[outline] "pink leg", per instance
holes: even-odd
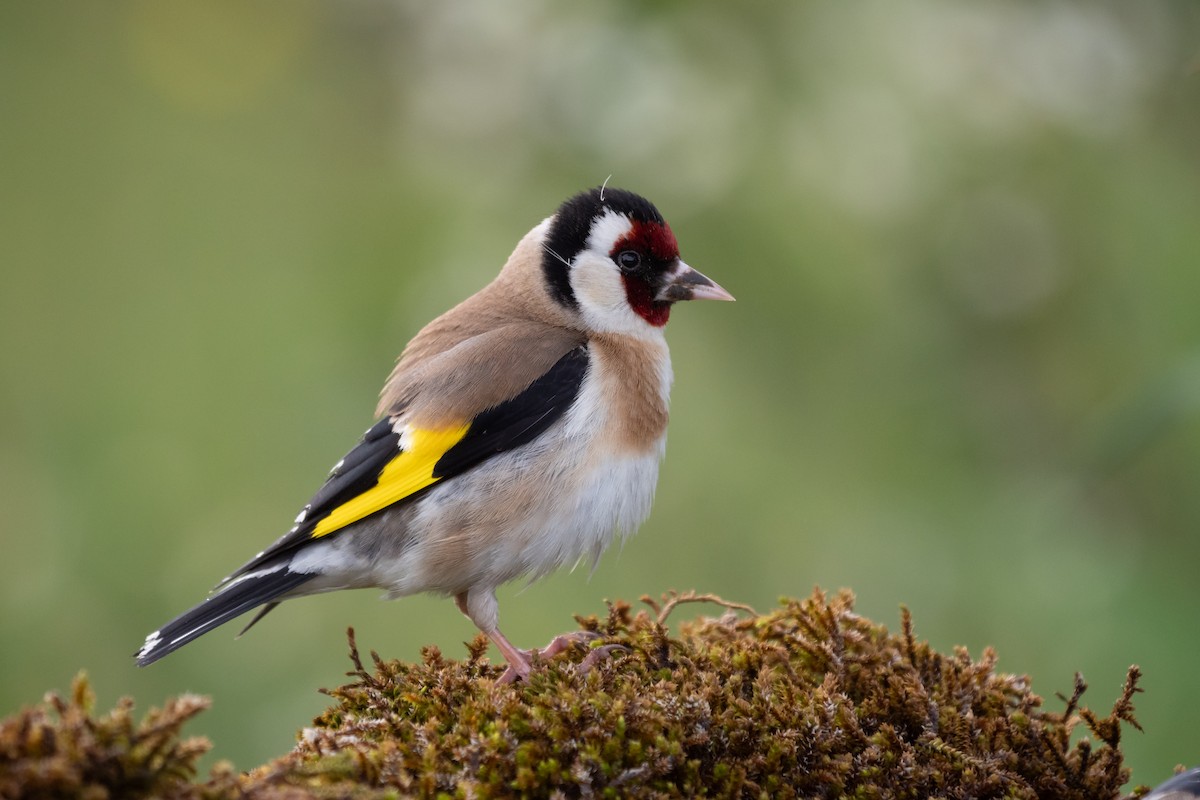
[[[488,630],[480,626],[481,629],[496,646],[504,657],[509,666],[500,678],[500,683],[510,683],[518,679],[523,680],[527,679],[532,667],[530,655],[518,649],[499,631],[498,627]],[[464,591],[455,595],[455,601],[461,613],[475,621],[468,607],[468,593]]]
[[[556,636],[545,648],[537,651],[524,651],[517,648],[497,628],[483,631],[500,651],[508,665],[498,682],[504,684],[511,683],[519,679],[523,681],[527,680],[532,669],[534,656],[541,660],[548,659],[568,649],[576,643],[587,643],[601,637],[598,634],[586,631],[577,631]],[[578,666],[577,671],[581,674],[587,671],[601,660],[608,657],[615,651],[627,649],[620,645],[609,645],[597,648],[588,654]],[[455,595],[456,603],[462,613],[471,618],[468,608],[466,591]]]
[[[529,654],[518,649],[508,641],[498,629],[487,634],[491,640],[501,652],[508,664],[507,668],[498,681],[502,684],[512,683],[517,680],[527,681],[532,668],[532,660]]]

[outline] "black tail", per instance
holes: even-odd
[[[312,573],[292,572],[283,565],[274,569],[242,576],[195,607],[179,616],[148,636],[143,646],[135,655],[138,666],[147,666],[211,630],[238,616],[259,606],[270,604],[269,609],[279,597],[314,577]]]

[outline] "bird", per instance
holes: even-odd
[[[1200,797],[1200,768],[1193,768],[1178,774],[1151,790],[1149,794],[1145,795],[1144,800],[1185,800]]]
[[[562,636],[541,651],[517,649],[500,631],[496,588],[521,576],[532,581],[562,567],[596,561],[613,539],[627,537],[648,518],[665,446],[672,367],[663,329],[676,302],[735,299],[728,291],[683,261],[672,229],[652,202],[630,191],[602,186],[574,194],[520,240],[496,277],[482,289],[429,323],[405,346],[380,394],[375,423],[334,467],[288,532],[221,581],[206,599],[149,634],[135,656],[138,666],[149,665],[228,621],[258,608],[242,634],[285,600],[342,589],[379,588],[389,600],[422,592],[448,596],[505,658],[504,683],[528,678],[535,661],[563,648]]]

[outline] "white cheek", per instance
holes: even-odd
[[[576,296],[585,312],[601,313],[605,316],[619,313],[628,306],[624,285],[617,267],[610,259],[598,257],[586,252],[577,258],[572,271],[572,280]]]
[[[577,258],[572,270],[572,282],[580,313],[587,328],[597,332],[630,334],[641,337],[661,337],[662,329],[651,325],[630,307],[624,284],[619,269],[611,259],[586,253]]]
[[[572,280],[576,294],[585,310],[606,319],[613,315],[618,315],[629,309],[624,284],[618,268],[609,255],[616,243],[633,228],[629,218],[606,209],[605,213],[593,222],[586,248],[577,256],[572,272]]]

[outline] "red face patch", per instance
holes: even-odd
[[[668,321],[671,303],[654,299],[657,289],[650,279],[659,275],[659,271],[679,258],[677,240],[667,223],[633,221],[631,229],[615,243],[609,255],[615,259],[621,251],[634,251],[642,256],[643,266],[630,272],[622,272],[622,278],[630,307],[652,326],[661,327]]]
[[[679,257],[677,241],[669,226],[664,223],[634,221],[630,231],[617,241],[610,252],[611,257],[623,250],[634,250],[651,257],[656,262],[671,262]]]
[[[631,275],[623,275],[622,277],[628,302],[631,308],[651,325],[657,327],[661,327],[667,323],[670,311],[671,303],[654,300],[654,290],[647,281],[642,278]]]

